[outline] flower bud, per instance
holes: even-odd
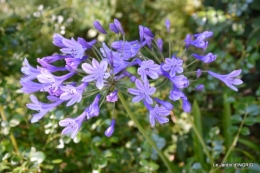
[[[94,21],[94,23],[93,24],[96,29],[100,32],[104,34],[108,34],[107,33],[102,26],[99,21]]]
[[[105,132],[105,136],[110,137],[111,137],[114,131],[115,121],[116,120],[112,119],[110,126],[107,128]]]

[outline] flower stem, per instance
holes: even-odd
[[[121,92],[119,90],[118,92],[118,96],[120,100],[123,105],[123,106],[130,117],[134,122],[138,129],[142,134],[148,142],[157,152],[161,158],[165,165],[168,169],[170,173],[174,173],[173,168],[171,164],[164,154],[159,150],[157,146],[147,133],[145,131],[136,118],[132,113],[128,105]]]
[[[210,154],[210,152],[209,152],[207,147],[205,143],[204,142],[204,141],[197,128],[195,124],[194,123],[194,119],[193,121],[189,113],[187,113],[188,118],[190,122],[195,133],[195,134],[200,142],[204,150],[204,151],[210,162],[211,165],[213,163],[213,159]]]
[[[20,155],[17,143],[15,138],[12,132],[10,132],[10,139],[14,149],[17,155],[20,156]],[[7,119],[4,113],[2,106],[0,106],[0,113],[3,121],[7,121]]]
[[[235,136],[233,141],[226,154],[221,163],[226,163],[226,161],[228,158],[230,154],[235,147],[239,138],[239,135],[241,131],[244,124],[246,118],[248,114],[248,112],[245,112],[243,119],[241,123],[237,132],[236,136]],[[220,167],[216,167],[216,168],[210,171],[210,173],[212,172],[213,173],[217,171],[219,168],[220,170]]]

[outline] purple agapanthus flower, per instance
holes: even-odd
[[[209,53],[203,56],[196,54],[192,54],[193,56],[194,57],[199,60],[205,63],[210,63],[215,61],[217,57],[217,56],[211,53]]]
[[[156,88],[154,87],[150,87],[148,81],[148,80],[143,83],[138,79],[137,80],[136,78],[135,83],[137,89],[133,88],[128,89],[128,92],[136,96],[132,99],[132,102],[137,102],[144,99],[147,103],[152,104],[153,102],[152,98],[149,96],[152,95],[156,90]]]
[[[37,61],[40,65],[41,64],[42,67],[46,69],[50,72],[65,71],[67,71],[66,67],[57,67],[53,65],[50,64],[42,59],[38,58],[37,57]]]
[[[77,41],[73,38],[70,39],[72,40],[66,39],[67,38],[62,39],[62,43],[67,47],[61,49],[61,52],[72,55],[75,58],[79,58],[79,59],[83,58],[84,54],[86,50],[92,48],[92,47],[96,42],[96,40],[90,41],[92,42],[87,42],[82,38],[79,37]]]
[[[25,66],[21,68],[21,70],[24,75],[21,80],[22,81],[24,82],[34,80],[37,76],[38,75],[40,74],[40,71],[37,69],[31,66],[26,58],[25,58],[23,63],[24,63]]]
[[[38,121],[47,113],[51,110],[59,105],[63,102],[63,100],[57,99],[57,101],[52,103],[48,103],[50,104],[39,102],[38,99],[33,95],[31,95],[30,98],[32,102],[33,103],[26,104],[27,107],[32,110],[38,111],[38,113],[32,114],[33,118],[31,119],[31,123],[34,123]]]
[[[143,39],[145,39],[147,44],[148,44],[148,47],[151,48],[152,46],[152,41],[154,38],[154,36],[150,29],[146,27],[144,27],[140,25],[139,28],[140,39],[141,43],[143,43]]]
[[[171,73],[169,73],[171,77],[173,77],[177,74],[175,73],[182,73],[183,71],[183,66],[182,68],[183,62],[184,61],[179,58],[176,58],[174,54],[172,57],[173,58],[167,58],[166,57],[165,62],[162,67],[162,68],[164,71],[168,71]]]
[[[135,41],[128,42],[126,41],[116,41],[111,44],[111,47],[117,50],[120,55],[124,60],[128,60],[128,59],[133,57],[136,56],[136,55],[139,51],[141,47],[141,43],[140,45],[139,41],[135,40]]]
[[[64,37],[59,34],[55,33],[54,32],[53,39],[53,44],[58,47],[64,48],[67,47],[63,44],[62,40],[65,39]]]
[[[59,121],[59,125],[62,127],[65,127],[62,132],[62,134],[66,135],[70,135],[72,137],[70,138],[75,138],[79,131],[83,121],[84,121],[87,113],[85,110],[82,114],[75,118],[67,118],[63,120]]]
[[[118,94],[117,96],[118,90],[114,90],[114,91],[110,93],[110,94],[106,96],[106,101],[109,102],[114,102],[118,101]]]
[[[165,25],[168,32],[170,32],[170,23],[169,19],[166,19],[165,21]]]
[[[104,85],[104,79],[107,79],[110,75],[110,74],[106,72],[108,65],[107,61],[104,60],[99,63],[97,60],[93,59],[92,60],[92,65],[91,65],[87,63],[83,63],[82,65],[82,69],[89,75],[83,78],[82,81],[87,82],[95,81],[96,82],[96,86],[98,89],[102,89]]]
[[[159,98],[154,98],[154,99],[156,102],[164,107],[169,110],[172,110],[174,107],[171,103],[163,100],[157,99]]]
[[[82,98],[82,94],[88,83],[83,83],[77,87],[75,87],[72,85],[60,86],[60,89],[63,91],[61,95],[60,94],[60,99],[65,101],[69,100],[66,106],[70,106],[77,102],[78,103],[80,102]]]
[[[240,68],[239,70],[235,70],[230,73],[225,75],[221,75],[213,72],[212,71],[208,71],[209,74],[214,77],[220,80],[225,83],[228,87],[235,91],[238,91],[238,89],[232,85],[239,85],[243,83],[244,82],[240,79],[239,79],[235,77],[239,76],[242,71]]]
[[[99,21],[94,21],[94,23],[93,24],[96,29],[100,32],[104,34],[108,34],[107,33],[100,23]]]
[[[55,55],[47,56],[40,59],[47,62],[47,63],[51,63],[55,62],[59,60],[61,60],[65,58],[71,57],[73,57],[69,55],[65,55],[53,54]]]
[[[202,73],[201,69],[198,69],[196,72],[196,77],[199,78],[200,77]]]
[[[187,111],[187,113],[191,111],[191,105],[187,99],[186,95],[185,97],[184,95],[182,98],[182,108],[186,113]]]
[[[110,126],[106,129],[105,134],[105,136],[110,137],[111,137],[114,131],[114,127],[116,122],[114,118],[113,120],[112,118]]]
[[[100,94],[97,94],[95,98],[91,105],[86,109],[87,115],[86,114],[87,119],[91,119],[90,118],[98,116],[100,112],[99,103],[100,98]]]
[[[192,35],[191,34],[187,34],[185,40],[184,39],[186,49],[188,49],[189,45],[192,40]]]
[[[194,46],[195,47],[200,48],[206,50],[206,49],[208,45],[208,41],[204,41],[204,39],[202,39],[199,37],[195,40],[190,41],[190,43],[189,44]]]
[[[49,93],[57,91],[63,82],[71,77],[75,74],[75,71],[62,76],[55,76],[46,69],[44,68],[39,68],[41,73],[41,74],[38,75],[37,78],[40,83],[46,84],[46,86],[42,89],[39,91],[48,92],[50,92]]]
[[[39,91],[43,89],[47,86],[46,84],[38,83],[31,81],[22,81],[21,79],[20,83],[22,86],[21,91],[23,91],[23,92],[28,94],[33,93]]]
[[[71,68],[76,71],[78,66],[80,65],[78,64],[82,64],[80,63],[84,61],[89,58],[87,57],[89,56],[83,56],[83,58],[81,59],[71,57],[69,58],[65,58],[66,64],[66,66]]]
[[[160,70],[160,66],[156,64],[155,64],[153,60],[149,60],[145,61],[142,61],[140,67],[139,66],[137,73],[138,71],[138,73],[141,77],[143,81],[147,81],[148,80],[147,78],[148,76],[153,79],[157,79],[159,77],[158,72]]]
[[[118,19],[114,19],[114,23],[116,27],[120,32],[120,33],[124,35],[125,34],[121,24]]]
[[[163,44],[163,40],[160,38],[158,38],[157,42],[159,51],[162,52]]]
[[[204,85],[202,84],[199,85],[194,89],[200,91],[204,89]]]
[[[170,92],[169,98],[174,101],[177,101],[178,100],[184,95],[182,91],[176,87],[174,86],[172,90]]]
[[[178,76],[175,76],[171,78],[171,80],[174,85],[175,86],[180,89],[182,89],[188,87],[189,83],[189,81],[186,76],[182,75]]]
[[[119,33],[119,31],[114,23],[110,23],[109,25],[109,29],[113,32],[117,34]]]
[[[151,105],[149,105],[145,100],[144,103],[146,107],[149,111],[150,112],[149,117],[151,126],[154,127],[156,122],[160,122],[158,123],[163,124],[169,122],[169,120],[170,119],[166,118],[170,113],[170,111],[164,107],[160,107],[156,104],[154,108],[151,107]]]
[[[199,37],[202,39],[208,38],[213,36],[213,32],[211,31],[204,31],[204,32],[192,35],[196,38]]]

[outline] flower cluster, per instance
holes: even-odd
[[[161,38],[156,39],[154,35],[150,29],[144,26],[139,26],[140,39],[127,41],[125,38],[125,33],[119,21],[116,19],[109,26],[109,30],[120,36],[124,39],[115,41],[109,46],[104,42],[100,43],[95,40],[88,42],[81,37],[68,39],[59,34],[53,34],[53,44],[60,48],[61,54],[57,54],[37,59],[40,66],[34,67],[30,65],[26,58],[24,60],[24,65],[21,69],[24,75],[20,82],[22,86],[21,90],[25,93],[29,94],[37,92],[45,92],[50,103],[41,103],[34,95],[30,95],[31,103],[27,104],[28,109],[38,111],[32,117],[31,122],[34,123],[38,121],[51,110],[64,102],[68,107],[80,102],[84,96],[96,95],[92,103],[85,110],[81,115],[73,118],[67,118],[59,122],[60,126],[65,127],[61,134],[67,134],[74,138],[79,131],[83,123],[91,118],[99,115],[101,106],[104,100],[113,104],[118,101],[118,92],[132,96],[132,102],[142,102],[149,112],[149,121],[153,128],[157,122],[163,124],[169,121],[167,117],[174,108],[171,102],[181,101],[183,111],[187,112],[191,112],[191,105],[187,97],[184,92],[184,88],[191,87],[191,81],[186,74],[195,74],[197,79],[204,72],[224,82],[230,88],[237,91],[236,85],[242,84],[241,80],[237,78],[242,70],[235,70],[229,74],[225,75],[221,75],[211,71],[205,71],[198,69],[195,71],[187,72],[187,67],[193,63],[187,65],[182,56],[180,57],[176,54],[171,54],[167,57],[164,56],[163,41]],[[184,41],[185,45],[184,52],[191,47],[202,50],[203,54],[191,54],[195,61],[200,61],[204,63],[211,63],[216,60],[217,56],[210,52],[205,54],[208,44],[208,40],[214,33],[210,31],[206,31],[201,33],[192,35],[188,34]],[[160,92],[156,83],[170,84],[171,89],[166,99],[158,98],[154,96],[156,92]],[[115,117],[112,117],[111,123],[105,132],[105,136],[109,137],[113,134],[116,123]],[[94,26],[100,33],[107,34],[107,32],[98,21],[94,21]],[[193,88],[198,91],[203,90],[204,86],[202,83]],[[151,53],[148,58],[141,53],[143,49]],[[168,32],[170,35],[170,23],[167,19],[165,23]],[[66,65],[61,67],[55,66],[60,61],[64,61]],[[79,74],[81,81],[74,81],[72,77]],[[136,73],[130,73],[129,67],[136,69]],[[86,50],[92,50],[92,53],[86,54]],[[133,87],[129,88],[132,82]]]

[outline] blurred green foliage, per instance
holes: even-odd
[[[104,0],[100,1],[68,0],[47,1],[31,0],[26,1],[10,0],[0,0],[0,115],[1,128],[0,135],[0,172],[98,172],[166,172],[166,168],[156,153],[138,131],[120,104],[116,105],[117,124],[115,132],[111,138],[106,138],[103,134],[110,121],[112,105],[104,105],[99,118],[94,119],[85,124],[78,136],[73,141],[68,137],[60,135],[61,129],[57,122],[65,117],[79,115],[90,101],[87,99],[71,108],[61,106],[54,110],[39,122],[31,125],[30,120],[31,116],[25,105],[29,100],[29,96],[24,94],[19,91],[20,86],[18,82],[22,75],[20,69],[25,56],[32,64],[36,66],[36,58],[46,56],[59,51],[51,42],[53,33],[60,33],[68,37],[74,37],[81,36],[88,40],[95,38],[101,41],[106,39],[94,30],[92,24],[94,20],[99,20],[105,28],[115,17],[121,21],[129,40],[138,39],[138,25],[144,25],[151,28],[155,35],[166,40],[167,34],[164,25],[165,18],[169,18],[171,22],[171,35],[170,39],[174,50],[178,49],[187,33],[195,33],[207,30],[214,31],[214,36],[210,41],[208,50],[218,55],[217,62],[210,64],[210,70],[226,74],[232,70],[241,68],[243,72],[242,77],[244,83],[237,94],[210,76],[204,76],[195,82],[205,84],[205,91],[198,93],[191,89],[187,91],[190,100],[196,100],[196,111],[191,115],[195,120],[195,126],[201,126],[199,132],[214,162],[220,164],[229,150],[228,146],[238,137],[237,142],[228,158],[228,162],[235,163],[254,163],[254,167],[236,168],[221,168],[215,172],[260,172],[260,136],[258,132],[260,125],[260,109],[259,105],[260,87],[259,77],[260,73],[259,49],[260,33],[260,1],[256,0],[188,0],[181,1],[175,0]],[[171,122],[163,126],[158,126],[152,130],[149,124],[146,110],[140,105],[129,103],[143,127],[173,164],[178,168],[178,172],[208,172],[211,167],[209,160],[202,147],[197,138],[193,134],[191,121],[188,115],[180,111],[180,105],[176,102]],[[209,69],[209,66],[199,63],[189,68]],[[165,91],[160,94],[162,98],[167,98],[168,86],[164,86]],[[110,33],[111,40],[116,37]],[[42,100],[44,95],[39,95]],[[169,46],[165,43],[165,49]],[[241,121],[243,125],[240,129]]]

